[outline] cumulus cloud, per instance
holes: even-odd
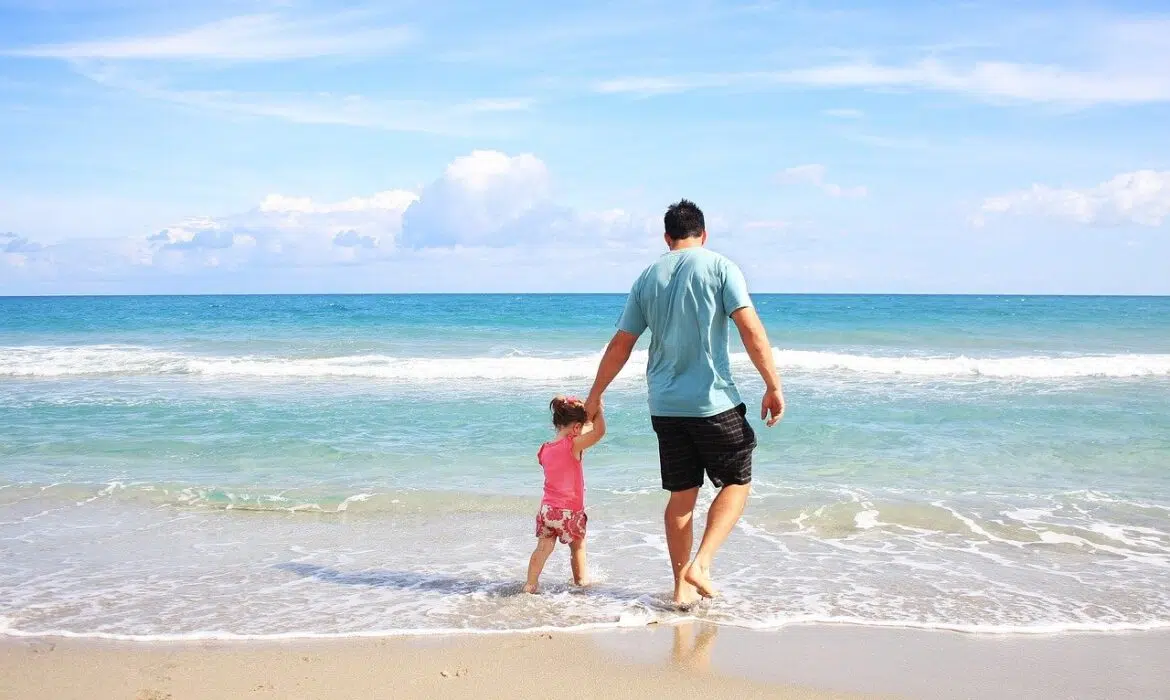
[[[333,244],[337,246],[354,248],[358,247],[370,249],[378,247],[378,239],[372,236],[363,235],[353,230],[347,230],[335,235],[333,239]]]
[[[1003,216],[1033,216],[1053,218],[1085,225],[1111,225],[1134,224],[1153,227],[1161,225],[1170,215],[1170,171],[1139,170],[1118,175],[1096,186],[1082,189],[1068,188],[1055,188],[1036,183],[1030,188],[985,199],[973,223],[982,226],[989,218]]]
[[[41,250],[42,246],[38,243],[30,241],[27,237],[19,236],[13,233],[9,232],[7,233],[0,233],[0,248],[4,253],[13,254],[32,253]]]
[[[549,173],[541,159],[529,154],[511,155],[494,151],[476,151],[452,161],[437,180],[417,191],[392,189],[333,202],[284,193],[271,193],[250,210],[226,216],[187,218],[161,230],[124,239],[73,241],[42,247],[9,233],[0,238],[0,250],[10,271],[20,267],[25,290],[60,291],[61,277],[68,276],[68,291],[221,291],[224,286],[185,286],[199,280],[232,280],[226,290],[267,291],[431,291],[480,289],[498,291],[576,289],[583,292],[607,287],[594,281],[596,273],[619,266],[623,279],[661,244],[661,221],[619,208],[584,212],[555,203]],[[11,291],[13,280],[0,278],[0,291]],[[37,251],[18,255],[7,251]]]
[[[840,185],[826,181],[827,168],[820,164],[807,164],[789,168],[781,172],[778,176],[779,182],[787,184],[803,184],[812,185],[831,197],[858,198],[867,196],[869,190],[864,186],[844,187]]]
[[[549,201],[550,181],[544,162],[530,154],[511,156],[495,151],[474,151],[469,155],[458,158],[447,167],[442,177],[424,189],[416,203],[406,210],[401,238],[403,245],[416,248],[462,245],[506,246],[528,241],[543,224],[554,221],[564,213]]]
[[[545,163],[531,154],[512,155],[483,149],[455,159],[437,180],[416,192],[397,188],[335,202],[321,202],[308,197],[271,193],[252,211],[227,217],[190,219],[147,238],[160,262],[173,265],[196,264],[236,267],[247,265],[285,266],[351,264],[382,260],[411,251],[451,248],[510,248],[520,246],[543,247],[589,234],[600,240],[627,240],[645,228],[641,220],[623,211],[579,212],[555,203],[551,197],[551,182]],[[168,254],[184,252],[183,259]]]
[[[254,210],[224,217],[192,217],[146,238],[154,257],[151,263],[176,271],[193,267],[216,267],[238,269],[250,266],[277,267],[324,266],[335,264],[356,264],[384,258],[393,253],[404,213],[419,197],[409,190],[387,190],[365,197],[355,197],[337,202],[320,202],[309,197],[269,194]]]
[[[189,224],[187,228],[180,227],[164,230],[165,238],[160,239],[157,235],[151,238],[155,241],[163,240],[163,247],[167,249],[180,250],[189,250],[202,249],[213,250],[230,248],[236,243],[237,237],[230,231],[222,230],[215,224],[204,226]]]

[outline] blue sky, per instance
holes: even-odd
[[[0,293],[540,291],[620,291],[661,250],[661,211],[680,196],[695,199],[707,212],[712,247],[738,260],[757,291],[875,292],[1170,293],[1170,22],[1170,8],[1154,3],[886,2],[404,2],[369,4],[288,1],[0,0]]]

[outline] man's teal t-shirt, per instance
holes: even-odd
[[[670,251],[645,270],[633,285],[618,325],[620,330],[639,337],[648,327],[652,334],[647,371],[650,413],[656,417],[709,417],[736,407],[742,403],[730,371],[728,326],[731,313],[752,304],[742,272],[727,258],[701,247]]]

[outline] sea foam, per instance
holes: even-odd
[[[325,357],[291,357],[252,355],[224,356],[183,353],[135,346],[90,345],[86,346],[34,346],[0,347],[0,377],[53,378],[96,376],[188,375],[212,378],[313,379],[358,378],[413,382],[437,382],[468,379],[554,381],[591,378],[596,370],[599,353],[560,357],[522,355],[457,357],[403,357],[378,354],[362,354]],[[976,378],[1052,380],[1083,378],[1135,378],[1170,377],[1170,354],[1127,354],[1055,356],[1029,355],[994,357],[940,356],[891,356],[783,349],[774,349],[775,362],[784,371],[924,378]],[[636,351],[624,374],[628,377],[645,373],[647,355]],[[745,353],[733,353],[733,364],[746,368],[750,361]]]

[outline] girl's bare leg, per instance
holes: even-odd
[[[585,538],[573,542],[569,545],[571,553],[571,565],[574,582],[578,586],[586,586],[590,583],[588,575]]]
[[[525,593],[536,593],[538,590],[539,578],[547,560],[555,548],[556,540],[555,536],[547,538],[539,538],[536,547],[531,556],[528,569],[527,580],[523,589]]]

